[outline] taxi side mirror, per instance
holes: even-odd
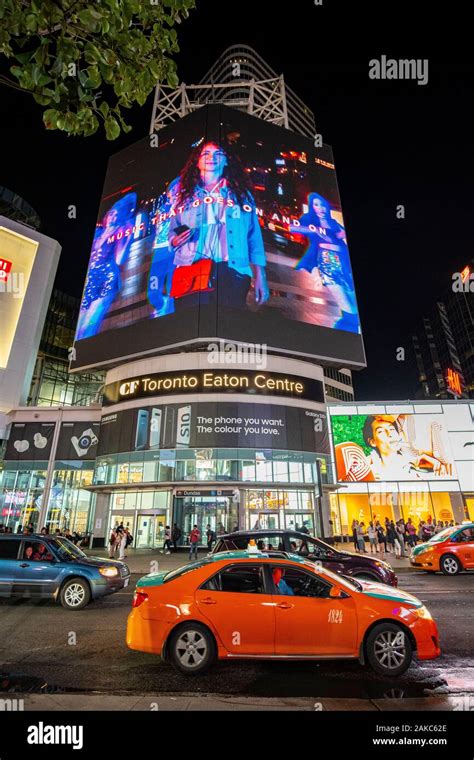
[[[329,597],[334,599],[334,598],[338,599],[343,598],[343,593],[341,589],[333,586],[330,590],[329,593]]]

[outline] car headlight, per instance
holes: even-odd
[[[432,551],[433,550],[432,547],[427,547],[420,550],[415,554],[414,552],[414,556],[417,557],[418,557]]]
[[[413,614],[420,618],[427,620],[432,620],[432,616],[428,609],[424,606],[421,607],[416,609],[412,610]]]
[[[388,563],[380,561],[377,561],[375,562],[376,566],[383,568],[387,570],[392,571],[392,566]]]
[[[119,571],[117,567],[113,566],[109,566],[107,567],[103,567],[99,568],[99,573],[106,577],[114,577],[118,575],[119,575]]]

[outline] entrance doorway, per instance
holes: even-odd
[[[189,545],[189,534],[196,524],[201,534],[201,544],[206,544],[206,532],[208,524],[216,535],[230,532],[237,522],[237,508],[232,499],[232,493],[224,494],[218,491],[201,492],[193,493],[182,493],[178,492],[174,499],[173,522],[176,522],[182,533],[180,541],[182,545]]]

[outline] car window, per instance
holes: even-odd
[[[249,536],[234,536],[232,539],[232,545],[229,545],[229,548],[233,550],[237,549],[238,550],[245,550],[249,542]]]
[[[38,541],[25,541],[23,549],[23,555],[22,559],[25,560],[34,562],[39,561],[52,561],[53,556],[45,543]]]
[[[187,564],[175,569],[168,572],[164,577],[162,582],[166,583],[183,575],[189,572],[193,571],[202,567],[207,564],[213,564],[213,558],[203,558],[203,559]]]
[[[19,550],[20,540],[8,539],[10,540],[0,540],[0,559],[17,559]]]
[[[275,535],[263,536],[259,535],[256,539],[257,548],[261,551],[265,552],[272,551],[285,551],[285,547],[283,537],[282,535]]]
[[[285,566],[272,566],[272,576],[275,592],[280,595],[290,596],[311,597],[328,598],[331,586],[319,577],[291,567]]]
[[[221,539],[217,541],[217,542],[212,553],[216,553],[234,550],[238,548],[236,545],[234,540],[230,539]]]
[[[66,560],[83,559],[88,556],[78,547],[69,540],[63,537],[59,538],[55,539],[54,544],[55,548],[58,552],[62,560]]]
[[[237,566],[233,566],[223,569],[219,574],[219,578],[218,583],[221,591],[225,592],[242,593],[252,593],[254,594],[265,593],[264,583],[263,568],[261,565],[244,565],[240,564]]]
[[[326,551],[320,545],[309,539],[301,539],[301,537],[290,535],[289,539],[290,543],[291,551],[302,556],[314,555],[316,557],[322,557],[326,555]]]
[[[470,542],[474,541],[474,529],[472,528],[466,528],[458,534],[457,539],[457,541],[462,543],[466,542]]]

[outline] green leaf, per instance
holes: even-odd
[[[118,123],[114,117],[110,116],[105,120],[105,124],[106,138],[109,140],[114,140],[119,136],[120,132],[120,127]]]
[[[43,114],[43,121],[47,129],[57,129],[57,122],[60,114],[57,110],[53,109],[47,109]]]

